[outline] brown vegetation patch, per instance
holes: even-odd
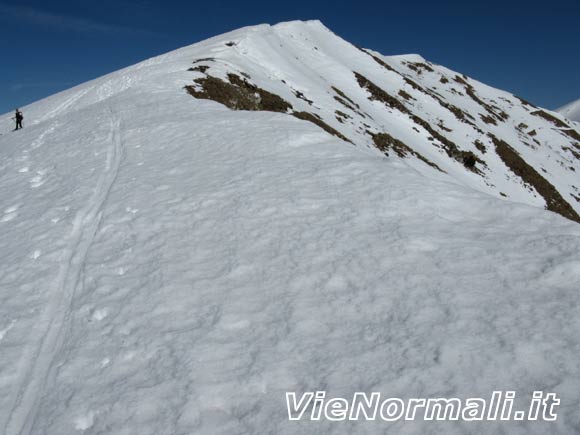
[[[480,171],[475,167],[476,163],[486,164],[472,152],[460,150],[455,143],[448,139],[431,126],[429,123],[413,113],[396,98],[392,96],[377,86],[369,80],[360,74],[355,72],[355,75],[361,88],[368,90],[371,95],[370,99],[380,101],[389,107],[394,108],[405,114],[409,115],[414,122],[420,125],[442,144],[448,156],[462,163],[469,169],[480,174]]]
[[[260,88],[237,75],[229,73],[228,76],[229,83],[221,79],[211,76],[200,78],[193,81],[199,86],[185,86],[186,91],[195,98],[208,99],[218,102],[233,110],[266,111],[285,113],[292,109],[292,105],[279,96]],[[349,139],[323,121],[320,117],[308,112],[293,112],[292,115],[299,119],[308,121],[313,123],[320,127],[327,132],[343,140],[352,143]]]
[[[399,140],[386,133],[380,133],[376,134],[368,132],[372,137],[374,142],[378,149],[388,156],[388,152],[391,150],[396,153],[399,157],[404,158],[409,154],[414,156],[425,163],[441,172],[445,172],[435,164]]]
[[[487,151],[487,149],[485,145],[479,140],[475,140],[474,145],[481,153],[485,154]]]
[[[375,61],[376,62],[388,70],[396,73],[399,74],[394,68],[389,65],[384,61],[376,56],[370,53],[363,49],[360,51],[362,51],[373,58]]]
[[[538,111],[531,112],[531,114],[542,118],[552,123],[557,127],[561,129],[560,131],[564,134],[576,140],[576,141],[580,141],[580,135],[575,129],[571,128],[567,123],[552,115],[542,110],[536,110]]]
[[[495,146],[496,152],[505,164],[509,168],[527,184],[533,186],[538,193],[546,200],[546,208],[580,224],[580,217],[572,207],[564,199],[553,185],[543,177],[531,166],[509,145],[504,141],[490,133],[488,134]]]
[[[344,107],[354,112],[359,114],[360,116],[365,117],[365,116],[354,107],[350,105],[347,101],[338,96],[334,96],[334,98],[337,102],[341,103]]]
[[[403,90],[399,90],[398,95],[405,99],[406,100],[408,101],[412,100],[416,100],[412,96]]]
[[[339,89],[333,86],[332,85],[331,89],[341,97],[357,108],[360,109],[360,106],[357,104],[342,91]]]
[[[433,98],[443,107],[449,110],[457,119],[461,121],[469,124],[475,126],[475,125],[467,120],[468,117],[474,119],[471,115],[465,112],[456,106],[445,101],[437,95],[430,91],[425,89],[412,80],[406,77],[404,79],[406,83],[410,85],[414,89],[419,91]]]
[[[569,125],[564,122],[558,118],[542,110],[538,110],[531,113],[531,114],[542,118],[550,122],[556,126],[560,128],[569,128]]]
[[[449,81],[445,76],[441,76],[440,80],[439,81],[443,84],[449,83]]]
[[[563,133],[576,140],[576,141],[580,141],[580,135],[576,130],[572,129],[564,129],[560,131],[564,132]],[[580,145],[576,144],[576,148],[580,149]]]
[[[490,114],[500,121],[504,121],[509,119],[509,115],[503,111],[492,106],[486,103],[477,96],[474,89],[470,84],[466,84],[465,89],[466,93],[476,102],[481,106]],[[499,110],[499,114],[496,113],[496,109]]]
[[[456,144],[441,134],[436,130],[427,122],[418,116],[413,114],[411,117],[413,121],[422,126],[426,130],[435,138],[442,143],[448,156],[464,164],[467,168],[479,173],[480,173],[475,166],[477,162],[486,166],[485,162],[478,158],[476,155],[469,151],[463,151],[458,148]]]
[[[303,112],[293,112],[292,115],[297,118],[303,120],[311,122],[315,124],[330,134],[335,136],[347,142],[352,143],[352,141],[347,138],[338,131],[327,124],[318,116],[309,112]]]
[[[524,106],[528,106],[533,108],[537,108],[538,107],[528,101],[518,96],[514,95],[514,97],[518,99]]]
[[[335,112],[335,116],[338,121],[344,124],[347,119],[351,119],[353,118],[349,115],[339,110],[336,110]]]
[[[193,60],[193,64],[204,62],[214,62],[215,60],[215,58],[201,58],[194,61]]]
[[[224,105],[233,110],[268,111],[285,113],[292,109],[292,105],[277,95],[273,94],[250,83],[246,80],[235,74],[228,74],[229,83],[221,79],[211,76],[197,79],[193,81],[202,88],[200,90],[195,86],[186,86],[185,88],[189,94],[197,98],[213,100]]]
[[[448,132],[452,132],[453,130],[445,126],[443,121],[441,120],[439,120],[438,124],[437,124],[439,128],[443,130]]]
[[[528,135],[533,137],[537,135],[537,133],[535,129],[533,130],[532,130],[527,133]]]
[[[377,86],[372,82],[365,77],[355,71],[355,76],[361,88],[368,90],[371,95],[370,99],[383,102],[383,103],[392,108],[394,108],[404,113],[410,113],[406,106],[402,103],[396,98],[392,96],[382,89]]]
[[[563,147],[561,148],[565,151],[569,151],[576,159],[580,161],[580,153],[577,152],[571,148],[567,147]]]
[[[206,71],[211,67],[203,65],[198,65],[200,66],[193,67],[188,69],[188,71],[194,71],[199,72],[205,74],[206,72]]]
[[[466,79],[462,77],[458,75],[455,75],[454,80],[455,81],[466,86],[471,86],[466,80]]]
[[[496,119],[492,117],[487,115],[479,114],[482,121],[486,123],[487,124],[497,125],[497,123]]]
[[[431,68],[428,64],[421,62],[408,62],[407,65],[410,69],[414,71],[418,74],[421,74],[423,70],[429,71],[430,72],[434,72],[433,68]]]

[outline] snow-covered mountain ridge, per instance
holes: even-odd
[[[574,131],[565,119],[414,56],[383,57],[353,47],[316,22],[247,27],[140,63],[25,107],[24,130],[12,133],[10,115],[0,116],[0,373],[0,435],[138,434],[143,435],[209,434],[466,433],[577,433],[580,427],[580,293],[580,226],[542,208],[546,206],[571,218],[576,171]],[[535,391],[555,392],[561,400],[557,421],[435,422],[288,421],[285,393],[324,390],[331,396],[351,397],[355,391],[380,392],[389,397],[489,397],[494,390],[516,390],[523,403]]]
[[[575,126],[557,114],[537,107],[521,99],[429,62],[417,55],[388,57],[357,48],[337,37],[317,22],[311,22],[298,31],[291,25],[266,28],[241,36],[231,35],[225,50],[211,58],[192,59],[195,65],[190,68],[195,83],[187,88],[194,97],[212,99],[234,109],[281,111],[317,123],[325,130],[359,146],[376,147],[385,153],[409,158],[411,166],[424,173],[435,169],[466,185],[493,195],[548,208],[580,223],[580,198],[580,134]],[[255,98],[255,93],[267,93]]]

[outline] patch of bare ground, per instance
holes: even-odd
[[[383,102],[387,106],[398,110],[402,113],[406,114],[417,124],[421,126],[442,144],[444,149],[448,156],[462,163],[464,166],[472,171],[481,175],[481,171],[476,166],[477,162],[485,166],[485,162],[477,157],[472,151],[461,151],[456,144],[444,136],[435,129],[426,121],[413,113],[402,103],[396,98],[391,95],[357,72],[354,73],[361,88],[365,89],[371,94],[370,99]]]
[[[567,147],[563,147],[561,148],[565,151],[569,151],[579,162],[580,160],[580,153],[579,153],[571,148]]]
[[[311,122],[315,124],[330,134],[335,136],[343,140],[352,144],[352,141],[346,137],[341,133],[332,127],[327,124],[318,116],[312,113],[302,111],[304,112],[293,112],[292,115],[298,119],[305,120]]]
[[[440,80],[440,83],[444,84],[449,83],[449,81],[445,76],[441,76],[439,82]]]
[[[495,118],[491,116],[480,114],[479,115],[482,121],[486,123],[486,124],[497,125],[497,122]]]
[[[186,86],[185,88],[188,93],[196,98],[212,100],[222,104],[233,110],[264,111],[287,113],[293,109],[292,105],[279,96],[269,92],[249,82],[244,78],[232,73],[228,74],[229,83],[217,77],[209,76],[193,80],[198,86]],[[352,143],[349,139],[323,121],[320,117],[308,112],[292,112],[291,114],[299,119],[308,121],[313,123],[329,133],[345,141]]]
[[[531,112],[531,114],[542,118],[550,122],[560,129],[561,132],[566,135],[577,141],[580,141],[580,135],[575,129],[570,127],[567,123],[552,115],[542,110],[536,110],[538,111]],[[580,148],[580,146],[575,145],[575,147]]]
[[[363,113],[360,109],[360,105],[356,103],[343,92],[339,89],[333,86],[332,89],[336,94],[333,98],[342,105],[346,108],[357,114],[363,118],[371,118],[369,114]]]
[[[360,106],[357,104],[342,91],[336,87],[332,86],[331,89],[343,99],[347,101],[353,106],[354,106],[358,109],[360,109]]]
[[[336,119],[340,122],[344,124],[345,123],[347,119],[351,119],[353,118],[349,115],[339,110],[335,110]]]
[[[403,98],[408,101],[415,100],[412,96],[403,90],[401,90],[403,89],[399,90],[398,95],[402,97]]]
[[[439,128],[447,132],[452,132],[453,130],[449,128],[447,128],[444,124],[443,120],[439,120],[438,124],[437,124]]]
[[[517,175],[527,184],[533,187],[546,200],[546,208],[571,220],[580,223],[580,217],[577,212],[573,209],[569,203],[565,201],[556,188],[547,180],[543,177],[518,154],[509,144],[490,133],[488,134],[495,146],[496,153],[510,170]]]
[[[199,72],[203,74],[207,73],[205,72],[211,67],[204,65],[199,65],[195,67],[193,67],[188,69],[188,71],[192,71]]]
[[[477,140],[474,141],[474,146],[483,154],[485,154],[487,152],[487,148],[485,146],[481,141],[477,139]]]
[[[516,95],[513,96],[518,99],[522,104],[522,105],[534,108],[536,108],[538,107],[528,101]]]
[[[196,59],[194,62],[193,60],[193,64],[204,62],[214,62],[215,60],[215,58],[201,58],[200,59]]]
[[[461,76],[457,75],[454,78],[455,81],[463,85],[467,94],[477,103],[485,109],[488,113],[494,117],[499,121],[506,121],[510,116],[499,108],[486,103],[478,97],[473,86],[468,82],[468,77],[464,75]]]
[[[434,72],[433,68],[431,68],[428,64],[421,62],[408,62],[407,65],[410,69],[414,71],[418,74],[422,74],[423,70],[431,72]]]
[[[393,137],[386,133],[378,133],[376,134],[369,132],[377,148],[388,156],[390,150],[396,153],[399,157],[404,158],[410,155],[414,156],[428,165],[442,172],[445,172],[435,164],[417,152],[401,141]]]
[[[459,121],[467,123],[475,127],[475,125],[466,118],[474,119],[471,115],[463,111],[456,106],[445,101],[440,97],[432,92],[424,88],[406,76],[404,79],[406,83],[410,85],[414,89],[427,95],[433,98],[443,107],[450,111]]]
[[[404,113],[409,114],[410,112],[403,103],[379,87],[362,75],[356,72],[355,71],[355,76],[358,82],[360,87],[367,90],[371,95],[370,99],[382,102],[388,106],[396,109]]]
[[[569,125],[558,118],[542,110],[538,110],[531,113],[532,115],[540,117],[550,122],[559,128],[567,128],[571,127]]]
[[[285,113],[292,109],[292,105],[277,95],[273,94],[250,83],[246,80],[235,74],[230,73],[228,76],[229,83],[216,77],[210,76],[197,79],[193,81],[200,87],[192,86],[185,86],[186,91],[195,98],[208,99],[218,102],[234,110],[264,111],[268,111]]]
[[[388,70],[396,73],[399,74],[396,70],[384,61],[376,56],[370,53],[363,49],[360,50],[364,52],[364,53],[372,57],[374,60],[376,62],[383,67]]]

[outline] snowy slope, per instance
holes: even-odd
[[[25,130],[0,137],[0,434],[58,434],[407,433],[575,433],[580,427],[580,338],[580,226],[541,208],[546,204],[501,164],[488,140],[482,176],[449,157],[401,112],[369,99],[352,74],[353,67],[386,88],[403,82],[371,57],[336,37],[318,22],[292,23],[243,29],[161,56],[80,86],[24,108]],[[489,396],[494,389],[515,390],[523,397],[535,390],[555,391],[562,400],[557,423],[344,423],[287,421],[285,392],[320,389],[335,395],[379,391],[391,397]],[[328,134],[320,126],[280,112],[233,111],[211,100],[193,98],[183,88],[208,74],[188,70],[195,59],[214,58],[207,73],[223,78],[232,71],[292,103],[293,109],[316,113],[355,145]],[[503,93],[511,124],[525,122],[537,131],[538,144],[501,124],[488,128],[515,147],[566,195],[577,178],[559,164],[570,156],[559,149],[568,139],[559,129]],[[360,125],[372,132],[388,132],[446,172],[441,172],[409,152],[406,158],[381,153]],[[361,108],[343,124],[335,118],[336,95],[329,92],[330,76],[334,86]],[[409,107],[434,124],[440,106],[411,89]],[[448,135],[468,150],[476,134],[447,115],[443,124],[454,130]],[[382,58],[404,73],[412,57]],[[500,93],[468,79],[486,99]],[[9,115],[0,118],[1,131],[10,129]],[[515,201],[499,200],[500,190]],[[299,90],[312,104],[294,95]],[[414,78],[427,81],[428,73]]]
[[[564,106],[558,109],[557,112],[569,119],[580,123],[580,99],[579,99]]]
[[[214,54],[193,58],[191,92],[196,97],[209,98],[233,107],[247,103],[234,94],[236,85],[259,88],[276,96],[292,108],[273,104],[273,110],[313,115],[358,147],[381,148],[390,156],[406,155],[410,166],[430,177],[445,173],[447,178],[497,197],[547,208],[580,222],[580,130],[558,114],[537,107],[505,92],[487,86],[472,79],[426,61],[418,55],[384,57],[379,54],[361,50],[342,40],[319,23],[313,22],[298,29],[292,24],[279,25],[275,28],[256,28],[252,31],[229,35],[227,47],[220,40],[213,43]]]

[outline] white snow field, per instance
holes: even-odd
[[[573,121],[580,122],[580,99],[568,104],[558,109],[557,111],[564,116]]]
[[[368,99],[347,70],[348,62],[386,87],[399,78],[380,77],[382,65],[340,39],[316,21],[247,28],[163,55],[23,108],[25,130],[11,133],[10,114],[0,117],[0,353],[0,435],[136,434],[483,434],[567,434],[580,433],[580,225],[545,209],[543,199],[505,167],[487,142],[487,167],[478,163],[482,177],[428,142],[421,128],[415,138],[409,117]],[[557,422],[310,421],[288,422],[285,393],[326,390],[330,396],[350,396],[355,392],[380,392],[387,397],[489,397],[494,390],[513,390],[526,400],[536,389],[559,394]],[[356,145],[343,141],[311,123],[283,113],[231,110],[213,101],[194,98],[182,89],[202,73],[187,71],[196,59],[210,57],[238,73],[244,72],[300,109],[310,104],[285,92],[282,79],[314,101],[323,116],[334,99],[326,90],[328,77],[366,113],[368,128],[405,139],[448,174],[440,172],[412,156],[382,155],[353,124],[332,123]],[[511,101],[510,120],[536,129],[538,146],[512,145],[548,177],[577,211],[578,203],[570,199],[580,169],[561,148],[565,136],[541,117],[533,127],[530,114],[508,94],[489,89]],[[473,127],[445,118],[458,145],[475,152]],[[425,117],[437,109],[415,96],[417,108]],[[498,124],[495,133],[516,140],[518,134]],[[406,58],[383,58],[395,64]]]

